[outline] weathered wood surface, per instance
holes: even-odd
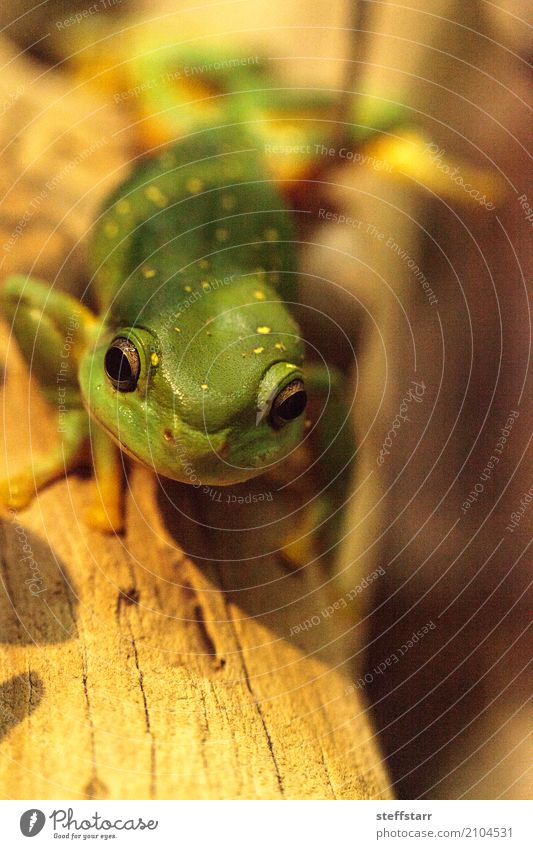
[[[1,522],[0,653],[0,796],[7,798],[373,798],[391,794],[360,692],[349,686],[359,642],[356,630],[342,614],[326,617],[320,612],[346,590],[332,588],[330,577],[318,564],[293,573],[277,553],[283,533],[302,518],[303,488],[278,490],[279,481],[259,481],[251,491],[272,493],[271,501],[236,507],[184,486],[163,484],[138,467],[131,471],[127,497],[127,533],[113,539],[88,530],[79,519],[93,491],[93,480],[74,475],[45,489],[29,509]],[[26,63],[5,45],[4,53],[17,75],[13,84],[3,79],[8,96],[21,85],[20,94],[9,103],[10,128],[2,130],[7,148],[0,165],[2,187],[12,200],[2,208],[2,239],[6,241],[29,206],[33,211],[5,257],[3,270],[29,270],[67,284],[81,274],[83,250],[66,275],[63,260],[82,238],[105,185],[115,178],[128,153],[113,143],[104,154],[75,159],[90,144],[94,105],[61,88],[61,81]],[[43,402],[27,368],[4,331],[1,362],[7,364],[2,392],[2,472],[14,470],[56,439],[52,413]],[[72,160],[77,163],[58,187],[31,206],[42,184]],[[292,637],[290,629],[314,615],[321,623]],[[63,106],[42,114],[41,106],[53,94]],[[73,103],[84,133],[71,132]],[[246,496],[249,487],[231,491]]]

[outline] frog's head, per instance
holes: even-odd
[[[158,301],[158,309],[143,308],[133,326],[123,325],[101,333],[92,352],[86,354],[80,365],[80,384],[84,403],[97,422],[107,430],[126,452],[164,476],[198,486],[230,484],[252,478],[287,457],[303,437],[306,396],[303,373],[303,343],[297,326],[283,302],[265,284],[236,283],[231,277],[231,283],[220,282],[218,288],[191,287],[190,297],[174,310]]]

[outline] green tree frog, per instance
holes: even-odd
[[[95,226],[90,251],[92,293],[95,311],[71,296],[50,288],[45,282],[22,276],[9,277],[0,292],[1,306],[51,405],[56,405],[60,442],[47,456],[34,458],[30,469],[2,484],[1,496],[9,507],[23,507],[38,488],[76,464],[89,435],[100,494],[89,516],[92,525],[115,531],[122,527],[118,448],[163,476],[185,482],[224,485],[247,480],[283,460],[302,438],[307,397],[303,370],[304,348],[299,329],[286,302],[294,298],[295,264],[292,223],[283,200],[244,132],[233,127],[208,130],[166,148],[157,156],[143,159],[107,202]]]

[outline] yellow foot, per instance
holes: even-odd
[[[292,568],[297,569],[307,566],[317,557],[317,553],[312,535],[304,538],[294,539],[286,538],[281,548],[281,555],[288,563]]]
[[[121,534],[124,529],[124,522],[121,510],[116,507],[107,507],[101,501],[97,501],[85,510],[83,517],[86,525],[91,528],[100,532],[112,534]]]
[[[320,522],[322,511],[322,505],[314,503],[308,506],[304,513],[303,521],[286,535],[282,542],[281,554],[293,568],[300,568],[308,565],[318,557],[317,541],[318,533],[316,529]]]
[[[21,473],[8,478],[0,479],[0,508],[15,510],[23,509],[30,503],[35,496],[36,492],[32,474],[30,473]]]
[[[319,541],[322,533],[321,525],[327,514],[327,502],[319,497],[305,507],[302,521],[287,534],[282,541],[281,554],[293,568],[299,568],[307,566],[319,557]]]

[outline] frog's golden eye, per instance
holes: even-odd
[[[104,365],[106,373],[113,386],[121,392],[129,392],[134,390],[136,386],[140,375],[141,367],[141,362],[139,354],[137,350],[130,340],[124,337],[118,337],[112,342],[105,355]]]
[[[306,407],[307,397],[303,381],[300,379],[296,379],[283,388],[274,399],[271,406],[269,417],[272,426],[277,429],[300,416]]]

